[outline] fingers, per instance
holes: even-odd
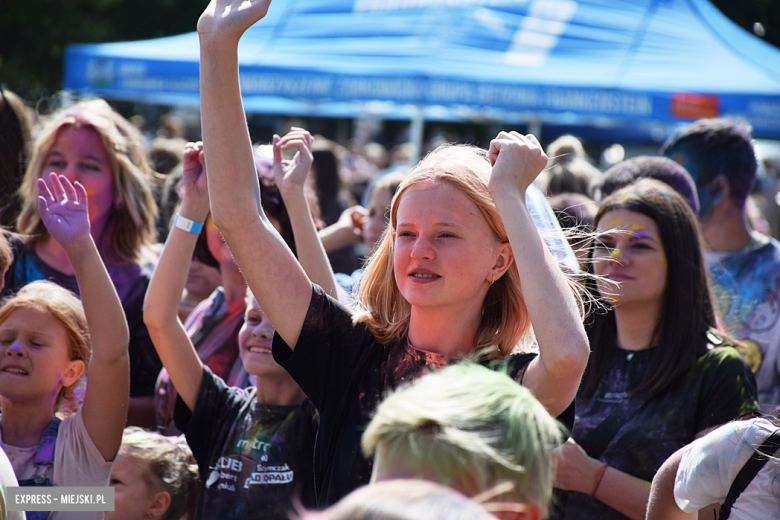
[[[486,158],[494,165],[503,146],[511,144],[520,144],[532,149],[540,149],[542,148],[536,137],[532,134],[523,135],[515,131],[505,132],[507,131],[501,131],[491,142]]]
[[[37,184],[42,196],[46,197],[51,202],[63,202],[69,200],[77,201],[78,197],[72,183],[64,176],[51,172],[47,183],[44,176],[38,179]]]
[[[349,211],[351,211],[353,218],[357,217],[368,216],[369,212],[369,210],[360,205],[356,205],[349,208]]]
[[[54,194],[57,201],[62,201],[67,199],[63,185],[60,180],[60,176],[53,173],[50,175],[50,179]]]
[[[43,216],[48,210],[48,204],[47,199],[43,196],[39,196],[38,199],[38,210],[39,214]]]
[[[78,201],[79,199],[73,184],[66,178],[62,177],[60,180],[61,186],[63,187],[64,193],[67,199],[67,200]]]
[[[187,154],[192,154],[197,151],[202,150],[202,142],[198,141],[200,142],[190,142],[186,143],[184,153]]]
[[[53,195],[49,188],[48,184],[46,182],[42,177],[37,180],[37,185],[42,197],[49,201],[54,202],[55,200]]]
[[[300,128],[296,127],[292,127],[290,132],[281,139],[281,143],[284,149],[288,149],[291,147],[284,147],[288,142],[299,141],[303,141],[306,147],[311,148],[314,141],[313,137],[307,130]]]
[[[86,205],[88,198],[86,188],[79,182],[72,183],[64,176],[52,172],[49,176],[49,180],[48,184],[42,177],[37,180],[37,185],[40,191],[39,202],[43,200],[47,207],[52,203],[72,201]]]
[[[200,142],[188,142],[185,146],[183,157],[183,163],[186,168],[191,168],[196,162],[205,167],[205,158],[203,150],[203,143],[199,141]]]
[[[74,185],[76,196],[77,194],[77,199],[79,203],[87,205],[88,198],[86,189],[80,182],[76,182]]]
[[[280,148],[283,150],[288,150],[292,148],[296,149],[300,152],[311,156],[311,146],[305,138],[291,138],[285,137],[280,143]]]
[[[282,150],[280,146],[281,137],[275,134],[273,137],[272,146],[273,152],[273,156],[274,164],[279,164],[283,161],[282,154]]]
[[[307,139],[310,144],[312,144],[314,140],[313,136],[306,130],[302,128],[298,127],[291,127],[291,131],[286,135],[290,136],[295,135],[299,135],[303,136]]]
[[[280,140],[280,145],[283,150],[287,150],[295,147],[298,151],[307,155],[311,155],[311,148],[314,140],[307,130],[293,130],[282,138]]]

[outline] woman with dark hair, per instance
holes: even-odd
[[[342,195],[343,187],[339,173],[338,160],[334,152],[327,148],[321,148],[312,152],[313,160],[311,171],[316,193],[321,210],[321,218],[326,227],[336,223],[341,215],[350,205]],[[354,245],[351,244],[328,253],[328,257],[335,273],[351,273],[360,267],[358,257],[354,250]]]
[[[611,308],[592,317],[588,330],[592,351],[576,402],[576,417],[570,440],[560,449],[555,486],[569,491],[561,515],[567,519],[604,519],[645,518],[650,483],[656,471],[672,453],[718,425],[757,411],[755,379],[735,347],[716,330],[716,318],[701,251],[701,240],[694,213],[684,199],[667,185],[645,178],[612,194],[602,202],[594,222],[600,235],[591,252],[596,279],[593,289]]]

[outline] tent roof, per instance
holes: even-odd
[[[780,51],[740,29],[704,0],[274,0],[267,17],[248,31],[239,47],[243,94],[248,111],[351,116],[365,109],[364,101],[392,102],[386,112],[392,117],[406,117],[405,105],[439,106],[441,119],[456,119],[460,109],[536,114],[543,118],[572,116],[672,123],[706,116],[735,115],[749,119],[759,135],[780,136]],[[91,92],[107,97],[160,103],[198,105],[198,35],[190,34],[144,41],[69,46],[66,56],[65,88]]]

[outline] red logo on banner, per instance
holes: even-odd
[[[686,93],[673,93],[671,100],[671,113],[676,117],[688,119],[710,118],[719,116],[719,98],[715,95],[709,95]]]

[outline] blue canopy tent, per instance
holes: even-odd
[[[423,119],[460,120],[478,117],[495,120],[598,125],[671,126],[700,117],[727,115],[748,119],[758,137],[780,138],[780,51],[737,27],[705,0],[274,0],[267,17],[247,32],[239,47],[242,91],[247,112],[351,117],[370,112],[386,118],[413,118],[413,134],[421,137]],[[111,98],[161,104],[198,106],[198,35],[194,33],[145,41],[69,46],[65,56],[65,88]]]

